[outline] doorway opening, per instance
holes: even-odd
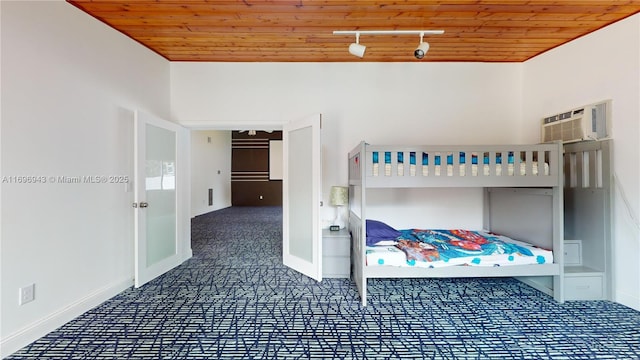
[[[266,129],[253,131],[217,129],[191,129],[191,217],[202,215],[209,212],[233,206],[282,206],[282,129]]]

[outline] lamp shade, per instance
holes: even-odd
[[[348,203],[348,189],[347,187],[337,186],[333,186],[331,187],[330,198],[330,204],[334,206],[340,206],[347,205]]]

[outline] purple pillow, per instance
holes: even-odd
[[[402,234],[399,231],[384,223],[380,221],[367,219],[366,222],[366,240],[367,246],[372,246],[380,241],[385,240],[394,240]]]

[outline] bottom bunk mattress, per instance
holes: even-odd
[[[458,230],[409,229],[396,231],[399,235],[394,238],[378,239],[378,241],[368,241],[366,249],[366,262],[368,266],[392,266],[433,268],[451,266],[507,266],[514,265],[547,264],[553,263],[553,252],[533,245],[504,236],[482,231]]]

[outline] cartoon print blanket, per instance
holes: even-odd
[[[544,264],[553,262],[553,255],[551,251],[499,235],[478,231],[454,229],[454,230],[411,229],[407,230],[399,230],[401,234],[397,239],[394,249],[390,249],[390,245],[377,247],[367,247],[367,265],[374,265],[417,266],[424,267],[437,267],[457,265],[478,266],[497,266],[527,264]],[[400,258],[397,249],[404,253],[404,257]]]

